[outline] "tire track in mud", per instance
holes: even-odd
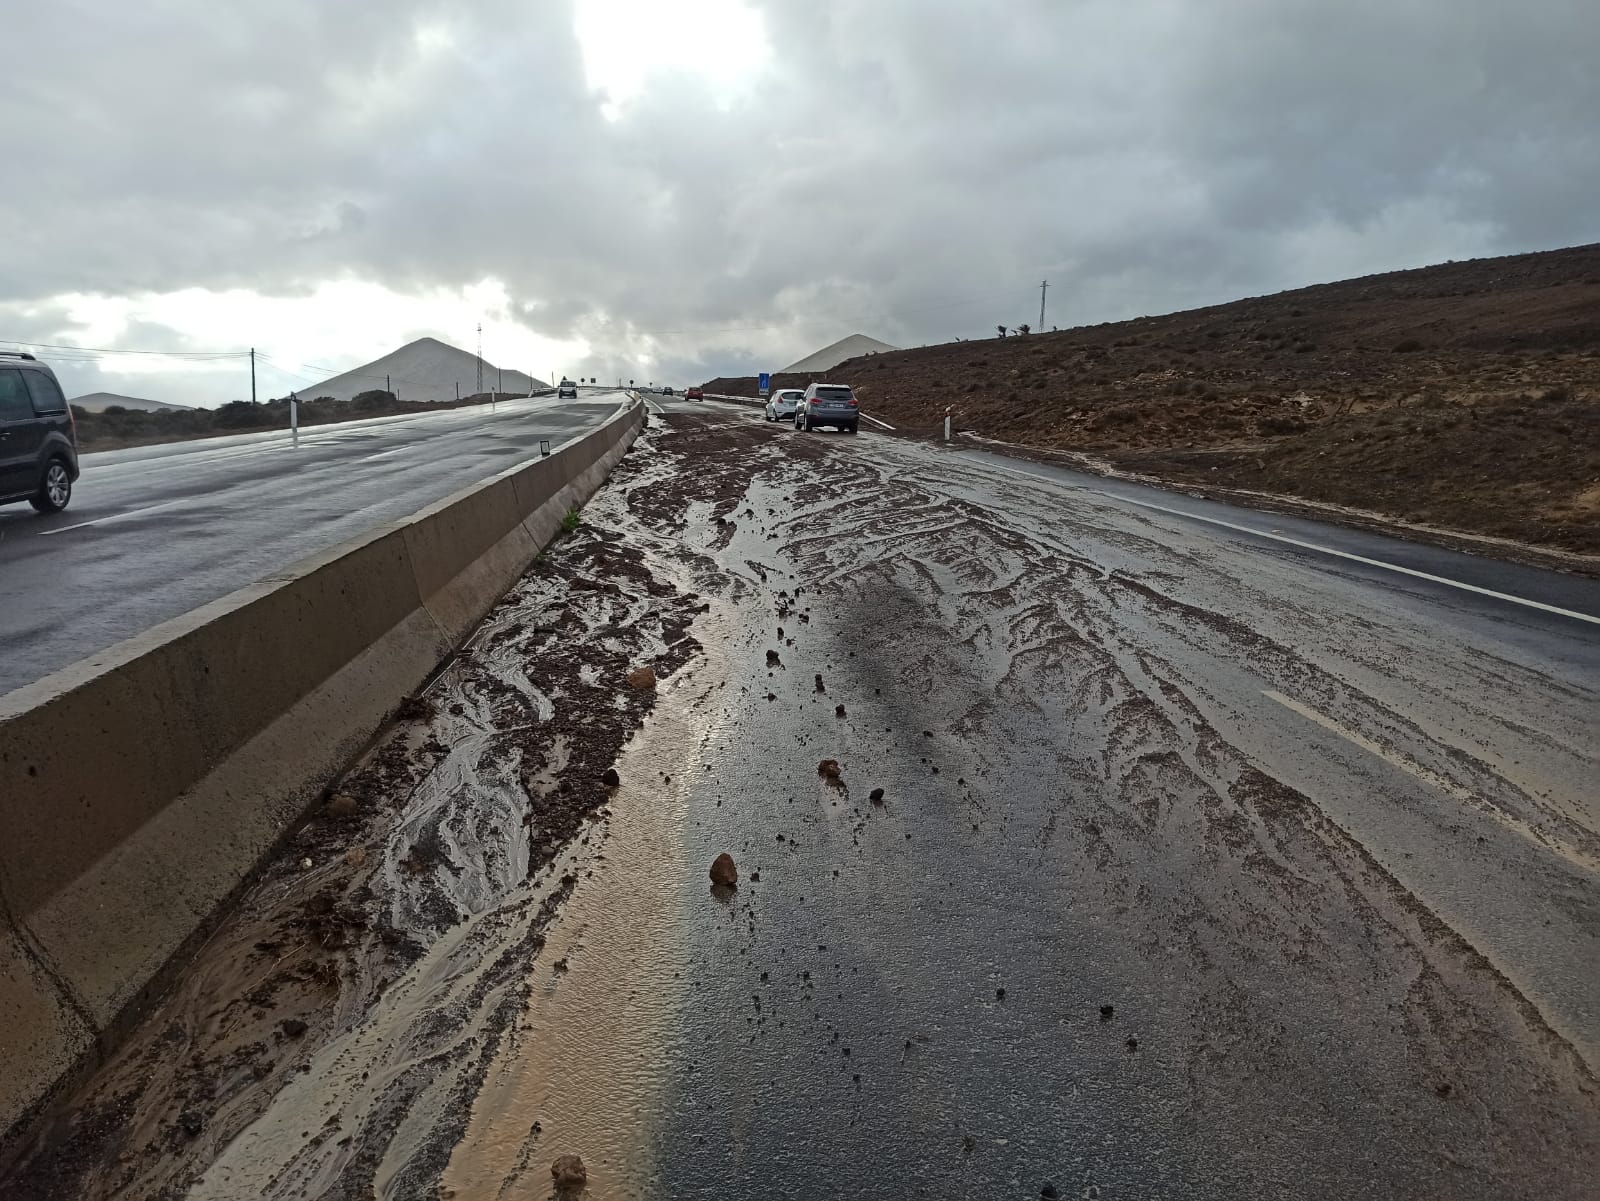
[[[1326,1065],[1311,1049],[1362,1032],[1363,1055],[1340,1060],[1342,1096],[1329,1099],[1330,1113],[1358,1110],[1397,1066],[1428,1084],[1440,1101],[1467,1096],[1497,1112],[1493,1123],[1451,1114],[1440,1122],[1463,1166],[1513,1180],[1518,1164],[1484,1149],[1516,1144],[1532,1155],[1549,1140],[1568,1149],[1545,1182],[1557,1194],[1581,1196],[1585,1171],[1600,1163],[1600,1112],[1594,1068],[1509,975],[1302,793],[1263,770],[1261,755],[1238,747],[1207,715],[1240,716],[1195,674],[1195,666],[1218,663],[1316,704],[1451,782],[1486,817],[1555,857],[1556,885],[1588,896],[1573,912],[1580,923],[1596,914],[1597,816],[1573,782],[1593,777],[1593,747],[1569,721],[1536,730],[1496,721],[1528,754],[1565,757],[1564,790],[1526,788],[1470,749],[1471,735],[1443,742],[1360,686],[1372,677],[1413,670],[1394,653],[1430,640],[1399,616],[1337,618],[1240,584],[1229,608],[1271,612],[1280,635],[1194,599],[1222,566],[1148,538],[1081,522],[1069,512],[1033,512],[1026,496],[990,508],[961,500],[973,485],[962,471],[884,469],[867,456],[839,453],[828,461],[827,501],[809,506],[799,486],[796,525],[819,531],[786,540],[800,577],[817,582],[830,609],[871,614],[881,659],[900,666],[891,683],[899,695],[934,709],[944,728],[988,749],[975,754],[990,781],[1040,770],[1036,749],[1054,744],[1068,795],[1045,813],[1035,845],[1058,840],[1065,820],[1138,946],[1173,951],[1209,984],[1192,989],[1193,1064],[1227,1062],[1217,1046],[1250,1047],[1244,1073],[1210,1072],[1205,1086],[1242,1090],[1229,1098],[1270,1129],[1273,1105],[1248,1101],[1262,1069],[1327,1085]],[[1452,699],[1469,718],[1486,716],[1477,701],[1513,675],[1536,688],[1538,673],[1490,654],[1430,645],[1455,676]],[[1327,1003],[1316,1016],[1260,998],[1311,989]],[[1566,1030],[1594,1038],[1580,1015]],[[1119,549],[1143,559],[1144,571],[1120,560]],[[1152,647],[1183,648],[1180,665]]]

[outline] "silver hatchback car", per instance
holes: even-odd
[[[765,419],[770,422],[793,418],[799,403],[804,398],[805,392],[799,389],[780,389],[772,393],[765,407]]]
[[[812,430],[819,426],[831,425],[849,434],[857,433],[859,417],[858,403],[850,386],[824,383],[813,383],[807,387],[796,411],[794,421],[797,429]]]

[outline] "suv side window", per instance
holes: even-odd
[[[32,412],[41,416],[64,414],[67,410],[67,403],[59,387],[53,378],[38,371],[23,371],[18,373],[26,379],[28,388],[32,395]]]
[[[16,369],[0,368],[0,422],[30,420],[34,417],[34,410],[22,377],[23,373]]]

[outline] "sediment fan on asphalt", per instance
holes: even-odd
[[[102,412],[114,406],[129,410],[153,411],[190,409],[191,406],[106,392],[95,392],[71,399],[70,405],[88,412]]]
[[[313,385],[296,390],[301,399],[330,398],[347,401],[364,391],[389,389],[402,401],[453,400],[457,395],[468,396],[477,392],[478,359],[474,354],[426,336],[370,362]],[[549,385],[520,371],[503,369],[485,359],[483,363],[483,389],[517,393],[541,390]]]
[[[846,337],[803,358],[782,369],[781,373],[824,372],[852,358],[873,354],[893,351],[899,348],[858,333]]]

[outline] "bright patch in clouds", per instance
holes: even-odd
[[[650,77],[671,72],[691,75],[726,106],[770,57],[762,17],[737,0],[577,0],[575,28],[589,85],[606,96],[601,112],[614,121],[643,90]]]

